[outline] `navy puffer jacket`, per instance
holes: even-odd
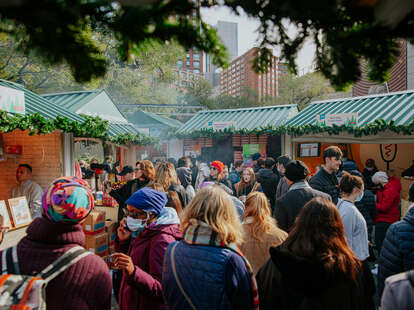
[[[378,290],[381,297],[384,286],[384,282],[387,277],[412,269],[414,269],[414,207],[411,207],[406,215],[402,220],[395,223],[390,226],[386,234],[383,244],[379,259],[378,282]]]

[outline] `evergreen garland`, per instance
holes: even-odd
[[[141,134],[133,135],[129,133],[118,135],[114,137],[109,137],[108,122],[98,117],[82,116],[85,119],[83,123],[72,121],[65,117],[57,116],[56,119],[49,119],[44,117],[38,113],[24,115],[10,114],[4,111],[0,111],[0,132],[6,133],[11,132],[17,129],[22,130],[29,130],[29,135],[39,134],[37,135],[48,134],[57,130],[61,130],[67,133],[71,133],[76,137],[100,138],[103,142],[108,141],[119,144],[126,144],[131,143],[139,145],[148,145],[156,142],[156,139]]]
[[[414,134],[414,119],[407,125],[396,125],[394,121],[392,120],[388,122],[382,119],[378,119],[373,122],[363,127],[349,127],[344,125],[340,126],[325,127],[314,124],[309,124],[297,126],[285,125],[277,127],[270,126],[264,127],[259,127],[251,130],[245,129],[236,129],[238,130],[227,129],[216,131],[204,128],[200,130],[189,132],[184,132],[180,133],[176,132],[170,133],[169,138],[187,138],[210,137],[221,137],[234,134],[247,135],[253,134],[258,135],[266,134],[269,135],[281,135],[287,133],[291,135],[300,136],[312,134],[318,134],[327,132],[330,135],[338,135],[344,132],[359,137],[373,135],[389,130],[398,134],[409,135]]]

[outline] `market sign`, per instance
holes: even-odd
[[[0,110],[13,113],[20,114],[25,114],[25,101],[24,92],[19,90],[16,90],[11,88],[0,86]]]
[[[351,113],[338,113],[332,114],[326,113],[316,115],[316,122],[323,127],[330,127],[334,125],[339,126],[354,127],[358,126],[358,112],[353,112]]]
[[[208,121],[206,127],[209,129],[213,129],[213,131],[218,131],[228,129],[235,129],[236,125],[236,122],[234,121],[222,121],[218,122]]]

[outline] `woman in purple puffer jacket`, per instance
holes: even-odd
[[[119,296],[119,305],[121,310],[143,310],[147,309],[156,310],[165,308],[162,291],[161,278],[164,255],[169,244],[182,238],[179,226],[180,221],[174,208],[165,207],[168,200],[166,194],[147,187],[136,192],[126,201],[128,213],[126,218],[122,220],[118,232],[118,240],[116,246],[117,253],[113,255],[115,259],[113,267],[123,269],[123,276]]]

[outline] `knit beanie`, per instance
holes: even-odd
[[[305,164],[301,161],[297,160],[293,160],[289,162],[285,168],[286,168],[285,177],[294,183],[300,181],[305,180],[309,174],[309,170]]]
[[[130,205],[138,209],[146,211],[156,213],[154,214],[159,215],[167,203],[168,199],[165,193],[160,192],[148,187],[144,187],[133,194],[126,202],[127,205]]]
[[[87,217],[94,207],[94,199],[90,189],[86,181],[73,177],[63,177],[54,181],[45,192],[42,198],[43,215],[54,222],[61,223],[78,224]]]
[[[218,170],[219,174],[222,173],[222,172],[224,168],[224,164],[220,161],[213,161],[210,166],[210,167],[214,167]]]
[[[377,171],[372,177],[372,181],[374,184],[387,183],[388,183],[388,177],[386,173],[387,172],[381,171]]]

